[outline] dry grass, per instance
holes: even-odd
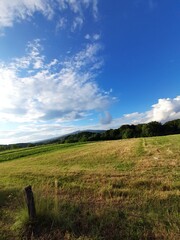
[[[39,214],[42,232],[37,234],[38,239],[109,239],[180,239],[180,220],[179,216],[180,204],[180,135],[173,136],[139,139],[134,139],[93,143],[65,148],[48,152],[11,161],[2,162],[0,165],[0,200],[1,211],[0,224],[2,231],[2,239],[19,239],[19,232],[14,231],[18,228],[12,228],[18,219],[11,215],[13,210],[22,218],[21,209],[24,209],[23,196],[22,189],[27,185],[32,184],[34,190],[36,199],[36,203]],[[58,182],[58,190],[54,187],[55,178]],[[23,218],[20,225],[26,221]]]

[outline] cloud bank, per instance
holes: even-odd
[[[173,98],[169,98],[159,99],[156,104],[152,105],[151,109],[145,112],[140,113],[136,112],[128,114],[124,114],[122,117],[118,118],[112,119],[110,113],[106,112],[105,113],[104,117],[101,118],[101,122],[96,124],[90,125],[86,124],[81,126],[76,125],[72,122],[68,122],[67,124],[61,120],[62,121],[55,121],[51,123],[47,122],[32,123],[24,124],[19,125],[16,129],[9,131],[0,131],[0,143],[6,143],[29,142],[34,141],[56,137],[79,130],[95,129],[100,130],[104,129],[117,128],[124,124],[131,124],[146,123],[152,121],[160,121],[163,123],[172,120],[180,118],[180,96]]]
[[[124,114],[122,117],[114,119],[108,127],[117,128],[122,125],[125,124],[132,124],[147,123],[153,121],[157,121],[163,123],[176,119],[180,119],[180,96],[178,96],[174,98],[167,98],[159,99],[157,103],[152,105],[150,110],[141,113],[137,112],[132,113],[128,114]]]

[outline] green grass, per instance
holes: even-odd
[[[0,229],[2,229],[0,239],[19,239],[30,236],[32,229],[28,219],[23,190],[26,185],[32,185],[35,197],[37,212],[37,217],[34,230],[34,239],[62,239],[67,240],[82,239],[86,240],[153,239],[180,239],[180,135],[171,136],[122,140],[80,144],[50,145],[27,149],[22,149],[0,153]],[[59,183],[55,188],[55,181]]]
[[[60,150],[67,150],[68,148],[72,148],[81,146],[82,145],[86,143],[73,143],[71,144],[59,144],[45,145],[33,147],[25,148],[16,149],[12,150],[8,150],[6,151],[0,152],[0,162],[2,162],[17,159],[28,156],[41,154],[43,153],[55,151]]]

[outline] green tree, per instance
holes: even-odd
[[[162,124],[158,122],[154,121],[151,122],[147,124],[144,124],[142,127],[142,136],[146,137],[159,136],[162,134]]]
[[[132,138],[134,137],[134,133],[133,129],[129,128],[128,128],[124,130],[122,134],[122,137],[123,139]]]
[[[163,126],[164,130],[164,134],[180,134],[180,119],[176,119],[178,120],[173,120],[165,123]]]

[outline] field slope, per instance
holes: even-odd
[[[27,149],[0,152],[0,239],[19,239],[23,238],[38,239],[83,239],[90,240],[150,239],[180,239],[180,135],[169,136],[89,143],[85,144],[50,145]],[[33,238],[29,234],[27,213],[24,201],[23,188],[28,185],[32,185],[34,191],[37,211],[37,220]]]

